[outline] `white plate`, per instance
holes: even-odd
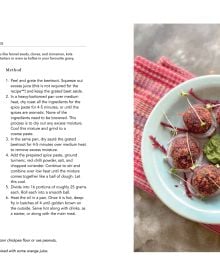
[[[178,179],[172,176],[168,172],[170,168],[166,162],[164,162],[164,155],[157,149],[153,148],[152,143],[149,138],[150,135],[155,136],[158,141],[166,147],[168,142],[171,138],[171,135],[169,129],[163,128],[160,124],[161,121],[165,121],[163,113],[164,111],[174,125],[179,127],[183,126],[182,117],[178,114],[184,112],[188,105],[186,98],[180,96],[181,91],[188,91],[192,88],[201,97],[209,99],[220,99],[220,75],[211,75],[207,76],[203,76],[189,80],[179,85],[170,91],[160,100],[151,113],[145,125],[142,138],[141,149],[142,162],[145,174],[152,188],[158,197],[171,209],[180,215],[191,220],[204,223],[215,224],[220,224],[220,195],[206,200],[202,200],[195,198],[191,199],[186,195],[183,187],[174,187],[179,183]],[[190,101],[194,104],[199,102],[190,97]]]

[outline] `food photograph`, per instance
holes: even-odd
[[[220,63],[220,24],[134,24],[134,31],[134,252],[220,252]]]

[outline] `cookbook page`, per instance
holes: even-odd
[[[2,126],[1,135],[1,170],[4,170],[1,180],[1,211],[2,219],[10,219],[7,228],[8,233],[1,236],[1,253],[35,253],[47,253],[54,250],[62,240],[56,232],[57,223],[61,224],[72,218],[85,220],[87,209],[87,194],[88,184],[86,176],[87,165],[86,161],[88,157],[86,131],[88,124],[85,112],[88,105],[86,98],[88,94],[87,83],[88,78],[87,71],[87,46],[7,46],[4,42],[0,49],[1,95],[1,112]],[[14,227],[19,219],[20,228],[18,232],[14,231]],[[27,223],[32,225],[29,229],[25,229]]]
[[[132,175],[132,98],[130,88],[132,81],[132,60],[127,60],[126,54],[121,56],[124,43],[119,45],[121,32],[128,39],[125,43],[132,40],[132,24],[127,30],[124,23],[117,31],[118,21],[106,23],[100,29],[100,21],[104,20],[104,14],[94,20],[83,4],[66,6],[59,4],[50,14],[51,8],[49,3],[43,8],[38,4],[34,14],[23,12],[24,18],[17,23],[19,31],[15,30],[13,24],[7,26],[0,36],[0,120],[1,124],[0,149],[1,186],[0,191],[0,254],[2,279],[110,279],[123,274],[127,263],[121,261],[127,254],[131,256],[133,252],[132,229]],[[14,3],[14,17],[17,16],[15,7],[20,10],[19,4]],[[127,199],[131,201],[131,206],[126,207]],[[127,67],[124,73],[124,57]],[[132,55],[132,44],[128,45]],[[126,81],[127,89],[122,89]],[[102,3],[101,9],[106,12]]]

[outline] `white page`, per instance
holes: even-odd
[[[1,202],[1,218],[2,224],[0,237],[2,241],[1,246],[2,252],[0,256],[3,265],[1,274],[4,279],[76,279],[104,278],[109,279],[117,275],[123,275],[126,264],[121,262],[121,258],[133,252],[132,229],[132,207],[125,208],[128,193],[124,194],[132,184],[132,158],[126,158],[128,154],[132,157],[132,94],[129,89],[132,84],[132,60],[128,60],[127,74],[119,70],[125,67],[119,60],[121,56],[114,53],[121,52],[123,47],[120,42],[121,31],[132,42],[132,24],[127,31],[122,25],[114,36],[109,36],[116,27],[111,24],[102,24],[107,11],[104,5],[100,6],[104,13],[99,15],[99,11],[91,13],[93,6],[87,8],[83,3],[77,7],[73,4],[54,8],[54,4],[46,7],[42,1],[44,8],[38,3],[32,14],[24,12],[25,18],[19,21],[16,31],[12,25],[8,26],[7,32],[3,32],[1,40],[4,45],[0,48],[1,53],[29,53],[28,57],[32,57],[31,53],[73,53],[74,61],[30,60],[2,60],[0,68],[1,74],[1,90],[5,92],[1,97],[1,112],[2,126],[1,151],[2,155],[0,164],[3,171],[2,175]],[[22,92],[11,92],[12,85],[31,86],[24,89],[23,95],[40,94],[37,90],[45,85],[44,79],[52,80],[61,79],[83,79],[80,111],[72,113],[83,125],[78,127],[70,125],[63,134],[56,130],[51,132],[46,130],[40,134],[38,130],[30,137],[43,138],[48,140],[34,142],[40,144],[50,142],[47,137],[76,137],[78,142],[87,143],[86,147],[77,152],[79,156],[75,162],[81,164],[81,178],[71,183],[69,179],[64,180],[60,178],[35,178],[24,183],[10,183],[11,169],[10,164],[11,156],[14,151],[10,151],[11,140],[14,144],[23,142],[18,140],[12,140],[8,136],[12,131],[10,126],[11,102],[16,102],[14,95]],[[10,187],[23,184],[28,186],[81,185],[86,185],[86,190],[82,190],[81,195],[85,197],[83,204],[86,209],[73,215],[32,215],[33,211],[38,214],[41,210],[27,210],[11,209]],[[27,108],[28,104],[20,103],[13,106],[25,106],[13,109],[17,116],[19,111],[36,111]],[[40,200],[32,194],[29,200],[29,193],[25,201],[34,202]],[[71,153],[71,149],[61,147],[59,154]],[[128,75],[130,75],[127,91],[122,90],[124,82],[128,80]],[[40,120],[23,120],[33,122],[30,126],[40,127],[44,124],[33,124]],[[10,215],[16,212],[30,212],[30,215]],[[6,68],[15,69],[21,68],[21,72],[10,71],[6,72]],[[19,101],[27,101],[32,99],[19,97]],[[129,236],[124,237],[129,223]],[[122,168],[125,157],[127,164],[126,168]],[[117,249],[124,253],[115,256]],[[41,99],[40,107],[44,98],[36,98],[35,102]],[[9,148],[9,158],[4,157]],[[41,162],[31,162],[27,164],[41,164]],[[39,242],[49,238],[51,242]],[[14,96],[6,98],[6,94]],[[122,131],[126,137],[120,136]],[[45,208],[43,212],[51,212]],[[78,195],[74,191],[72,196]],[[126,217],[122,224],[122,217]],[[132,43],[129,48],[132,52]],[[10,240],[17,239],[16,243]],[[26,143],[30,140],[22,140]],[[13,263],[13,269],[9,268]],[[5,200],[6,195],[10,198]],[[9,141],[5,141],[7,136]],[[93,19],[98,16],[97,20]]]
[[[68,63],[59,68],[57,63],[40,64],[35,68],[35,64],[16,63],[16,67],[23,68],[23,77],[55,77],[59,76],[72,77],[79,73],[83,76],[85,96],[82,115],[84,126],[78,136],[86,141],[88,145],[81,157],[83,184],[88,185],[85,193],[86,201],[86,213],[70,216],[31,216],[11,216],[6,199],[6,183],[10,174],[10,169],[6,162],[5,153],[8,146],[5,139],[10,127],[8,122],[10,110],[4,98],[5,91],[7,91],[5,64],[0,65],[1,119],[1,151],[0,164],[2,172],[0,198],[0,218],[1,224],[0,239],[18,238],[35,239],[54,239],[58,241],[43,244],[35,243],[34,248],[43,248],[49,252],[42,253],[0,253],[1,266],[0,279],[123,279],[152,278],[156,274],[165,279],[165,271],[171,279],[185,279],[183,258],[158,254],[138,254],[133,252],[133,123],[133,24],[140,22],[168,22],[189,17],[189,9],[179,11],[178,6],[178,13],[164,12],[168,2],[159,5],[156,1],[151,4],[154,8],[144,1],[142,5],[118,2],[109,3],[102,1],[51,1],[45,2],[11,1],[1,5],[1,25],[0,42],[3,42],[5,51],[10,49],[32,51],[31,45],[41,51],[53,51],[55,46],[68,47],[69,51],[75,52],[75,46],[86,46],[77,50],[76,57],[79,57],[79,65],[74,69],[74,64]],[[194,267],[194,260],[192,255],[186,262],[191,275],[198,275]],[[2,248],[28,248],[27,244],[12,246],[12,243],[5,243]],[[214,271],[203,270],[203,277],[210,276]],[[74,130],[70,133],[73,137],[76,133]],[[172,262],[174,269],[169,269]],[[214,258],[213,265],[218,263]],[[14,46],[24,46],[16,49]],[[191,9],[193,14],[196,9]]]

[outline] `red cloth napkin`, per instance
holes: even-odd
[[[185,81],[194,77],[193,74],[178,66],[165,57],[161,57],[156,63],[139,56],[135,58],[134,67],[134,185],[154,196],[155,195],[146,178],[143,170],[140,151],[141,147],[142,132],[146,121],[153,108],[163,95],[167,93],[172,88]],[[215,225],[201,224],[205,227],[218,233],[220,233],[220,225]]]

